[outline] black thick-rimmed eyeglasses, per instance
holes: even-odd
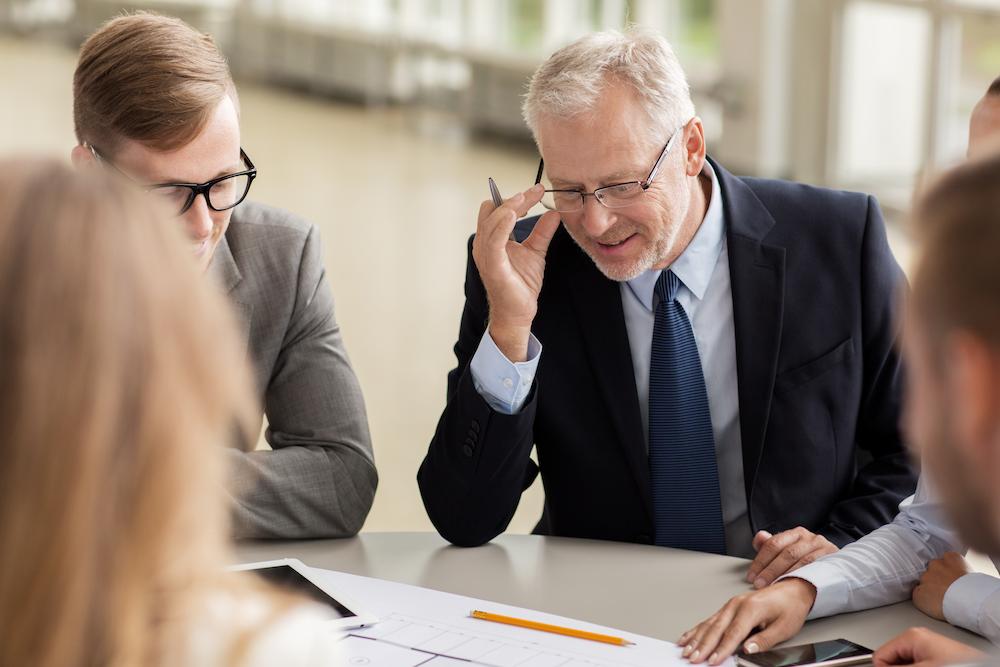
[[[245,199],[253,182],[257,175],[257,169],[244,150],[240,147],[240,158],[247,168],[235,173],[223,175],[202,183],[174,183],[142,184],[124,172],[111,161],[103,156],[92,144],[85,144],[98,162],[106,164],[130,181],[137,185],[146,192],[164,200],[178,215],[182,215],[190,209],[198,195],[204,195],[207,206],[214,211],[221,212],[235,207]]]
[[[585,192],[573,189],[546,189],[541,202],[546,208],[564,213],[576,212],[584,208],[586,197],[591,196],[604,206],[610,208],[621,208],[635,203],[635,199],[649,188],[657,175],[665,158],[671,149],[677,137],[686,125],[686,123],[672,133],[645,179],[612,184],[598,188],[591,192]],[[541,182],[544,168],[544,160],[540,159],[535,181],[536,185]]]

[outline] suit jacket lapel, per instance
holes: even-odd
[[[237,297],[235,289],[242,282],[243,278],[235,260],[228,242],[228,238],[224,235],[216,249],[209,268],[209,272],[215,280],[217,284],[229,298],[233,304],[239,330],[242,335],[244,343],[248,345],[253,305]]]
[[[577,247],[564,230],[560,230],[559,237],[571,269],[562,274],[568,278],[564,287],[572,296],[572,301],[590,362],[598,379],[599,390],[609,410],[619,442],[623,448],[651,522],[653,513],[648,461],[628,336],[625,324],[619,284],[602,275],[587,255]]]
[[[722,190],[726,222],[734,316],[739,404],[746,494],[749,502],[758,470],[770,408],[781,340],[784,296],[785,248],[766,244],[762,242],[775,223],[773,217],[747,185],[713,162]]]

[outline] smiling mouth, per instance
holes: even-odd
[[[623,244],[635,236],[636,235],[632,234],[618,241],[614,242],[598,242],[599,246],[610,248],[619,246]]]

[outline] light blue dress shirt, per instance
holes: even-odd
[[[913,589],[931,561],[950,551],[964,552],[965,548],[946,516],[944,509],[924,475],[921,475],[915,494],[900,503],[900,511],[893,521],[843,548],[785,576],[805,579],[816,587],[817,595],[809,619],[876,607],[910,599]],[[959,578],[947,589],[943,602],[944,616],[949,623],[983,635],[995,644],[1000,645],[1000,579],[983,573],[970,573]]]
[[[707,161],[702,173],[711,179],[711,195],[704,220],[689,245],[670,268],[682,282],[677,298],[691,322],[706,384],[716,449],[728,555],[754,557],[744,483],[738,395],[734,319],[723,204],[716,174]],[[487,330],[470,364],[474,386],[493,409],[506,414],[514,414],[523,407],[532,384],[542,349],[540,342],[532,335],[529,340],[527,361],[514,364],[501,353]],[[661,270],[650,270],[620,285],[623,309],[646,444],[648,450],[648,397],[651,348],[654,322],[654,287]]]

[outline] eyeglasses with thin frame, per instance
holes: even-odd
[[[111,161],[103,156],[93,145],[85,144],[98,162],[108,165],[124,177],[137,185],[146,192],[162,199],[173,208],[178,216],[187,212],[193,204],[198,195],[204,195],[207,206],[214,211],[221,212],[235,207],[245,199],[252,183],[257,175],[257,169],[241,146],[240,157],[248,169],[238,172],[224,175],[202,183],[176,183],[142,184],[124,172]]]
[[[586,197],[591,196],[607,208],[620,208],[633,204],[636,198],[650,188],[661,167],[664,160],[671,149],[678,135],[686,125],[686,123],[672,133],[645,180],[641,181],[636,180],[612,184],[598,188],[591,192],[569,189],[546,189],[541,204],[548,209],[564,213],[575,212],[584,209]],[[536,185],[541,182],[544,168],[544,160],[540,159],[535,181]]]

